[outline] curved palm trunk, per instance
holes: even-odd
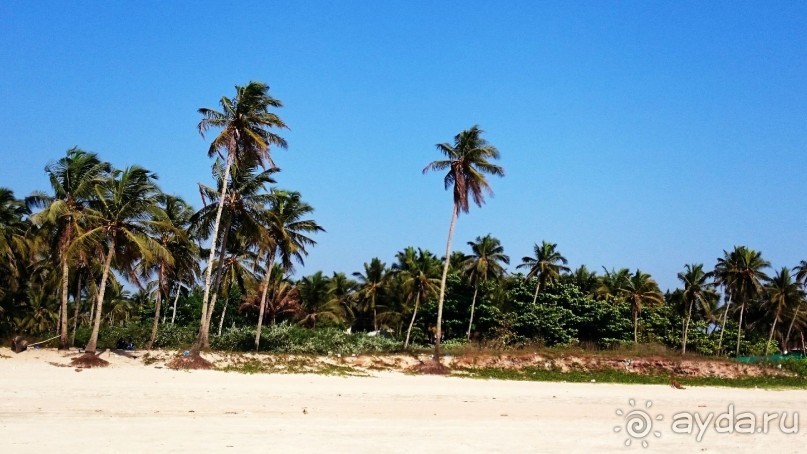
[[[777,310],[776,314],[769,336],[768,341],[766,344],[764,356],[767,356],[769,351],[769,346],[773,338],[773,337],[777,323],[779,319],[780,314]]]
[[[691,319],[694,300],[692,300],[689,305],[688,314],[685,323],[683,331],[682,348],[682,355],[686,353],[688,329]]]
[[[718,345],[718,354],[722,354],[722,346],[723,336],[725,331],[725,327],[727,320],[727,315],[730,307],[731,301],[731,297],[729,293],[729,297],[727,301],[722,323],[721,328]]]
[[[475,306],[475,302],[477,297],[478,291],[478,282],[475,286],[475,289],[472,301],[472,304],[470,314],[470,318],[468,328],[466,335],[466,339],[470,340],[471,332],[473,324]]]
[[[267,270],[264,276],[263,283],[263,287],[259,309],[259,317],[258,317],[256,333],[255,344],[256,351],[259,351],[260,338],[262,329],[264,314],[265,316],[266,303],[268,291],[268,286],[270,281],[274,259],[275,251],[273,251],[269,256],[267,263]]]
[[[445,262],[443,268],[438,304],[437,323],[435,333],[435,347],[433,357],[438,362],[441,354],[440,347],[442,332],[441,326],[442,320],[442,316],[446,285],[447,275],[450,264],[451,244],[458,214],[458,205],[455,203],[453,207],[447,242],[445,257]]]
[[[409,344],[411,332],[416,318],[419,306],[420,296],[420,292],[416,292],[416,297],[415,304],[412,317],[407,331],[405,340],[404,349],[407,349]]]
[[[207,320],[208,306],[210,292],[212,272],[212,267],[215,256],[219,228],[229,181],[229,177],[234,157],[233,153],[229,151],[226,164],[225,173],[223,180],[221,193],[212,235],[212,242],[205,275],[205,287],[202,301],[200,329],[197,339],[192,349],[193,353],[197,353],[203,348],[209,345]]]
[[[85,353],[95,353],[96,351],[102,313],[102,309],[105,291],[113,257],[115,252],[115,245],[113,240],[110,246],[106,258],[103,272],[99,288],[99,292],[97,298],[93,327],[89,341],[85,349]]]
[[[799,312],[800,308],[800,304],[799,306],[797,306],[790,323],[789,326],[787,333],[784,340],[784,346],[783,350],[785,350],[785,351],[789,349],[789,342],[793,327],[795,322],[798,317]]]
[[[173,308],[172,312],[171,325],[174,325],[176,316],[177,305],[181,290],[181,286],[177,283],[176,294],[173,303]]]
[[[146,350],[151,350],[156,338],[158,329],[159,317],[161,308],[163,284],[164,282],[165,266],[161,262],[158,274],[157,294],[155,304],[155,311],[151,334],[146,346]]]
[[[738,330],[736,348],[736,354],[735,356],[739,357],[740,344],[741,336],[743,331],[742,327],[744,311],[745,306],[745,302],[741,303],[740,317],[739,319]]]
[[[638,345],[638,310],[634,307],[632,307],[632,315],[634,330],[634,343]]]
[[[541,283],[539,278],[534,294],[533,305],[535,305],[537,300],[537,296],[538,296],[541,286]]]

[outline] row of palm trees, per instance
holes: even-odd
[[[296,192],[275,188],[277,169],[270,150],[274,147],[286,148],[286,141],[274,132],[287,126],[272,110],[283,106],[263,83],[236,86],[234,98],[222,97],[218,109],[202,108],[198,129],[202,136],[214,129],[218,131],[208,149],[215,186],[198,185],[203,205],[197,212],[183,199],[161,192],[156,174],[137,165],[117,170],[94,154],[74,148],[45,169],[52,193],[35,193],[21,201],[9,190],[0,188],[0,314],[27,304],[45,326],[51,316],[36,302],[58,294],[59,347],[70,345],[69,302],[73,297],[73,330],[75,334],[83,293],[93,297],[89,308],[92,331],[86,350],[92,353],[96,348],[108,286],[119,290],[123,279],[148,292],[155,304],[149,348],[156,338],[164,302],[173,299],[174,313],[182,290],[201,286],[199,329],[193,352],[209,347],[214,311],[221,311],[217,329],[221,332],[232,294],[243,296],[238,311],[257,313],[255,345],[258,349],[264,322],[288,319],[310,327],[326,324],[352,324],[366,316],[372,331],[393,327],[409,346],[421,306],[436,299],[436,322],[427,324],[435,346],[435,358],[439,357],[448,276],[457,274],[472,291],[465,337],[471,338],[480,289],[499,285],[510,261],[498,239],[486,234],[469,243],[470,255],[452,251],[453,233],[460,213],[468,213],[472,203],[481,207],[492,192],[487,176],[504,176],[504,169],[492,162],[501,155],[484,137],[478,125],[456,135],[453,142],[436,145],[445,158],[428,164],[422,172],[445,171],[443,182],[454,198],[444,259],[412,246],[399,252],[390,268],[376,257],[350,277],[340,272],[328,277],[319,272],[296,281],[289,277],[315,243],[313,235],[324,230],[310,217],[314,209]],[[686,307],[681,348],[685,351],[692,319],[706,319],[722,338],[728,318],[738,321],[737,354],[744,327],[758,328],[759,321],[770,319],[769,344],[778,330],[785,349],[795,329],[804,330],[805,261],[794,270],[782,269],[771,278],[764,271],[771,266],[757,252],[741,246],[725,253],[711,272],[701,264],[687,265],[679,275],[683,288],[664,296],[650,275],[641,271],[611,270],[600,276],[583,266],[572,271],[555,244],[544,241],[518,265],[534,283],[533,305],[541,292],[561,281],[574,284],[593,298],[627,302],[631,308],[634,343],[639,341],[639,319],[644,306],[679,301]],[[718,288],[726,295],[720,317]]]

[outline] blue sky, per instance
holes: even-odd
[[[315,217],[327,230],[298,273],[356,271],[375,255],[390,264],[396,252],[411,244],[442,254],[451,212],[451,194],[443,191],[441,176],[420,174],[424,165],[440,157],[434,145],[477,123],[500,152],[507,176],[490,181],[496,193],[485,206],[459,218],[454,247],[467,251],[464,243],[488,232],[499,238],[516,264],[542,240],[554,241],[573,266],[643,269],[669,289],[685,263],[703,262],[710,268],[723,250],[741,244],[760,250],[775,267],[792,266],[807,257],[804,173],[807,165],[807,5],[802,2],[654,2],[412,1],[188,2],[28,2],[0,1],[0,118],[4,164],[0,170],[0,182],[20,196],[49,187],[42,168],[74,145],[97,153],[117,166],[140,164],[158,172],[163,189],[199,205],[197,182],[211,182],[207,143],[197,133],[198,107],[217,107],[218,99],[251,80],[264,81],[285,105],[279,112],[292,129],[283,133],[291,146],[275,152],[279,187],[297,190],[316,208]]]

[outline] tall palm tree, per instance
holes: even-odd
[[[480,282],[485,282],[491,279],[500,279],[505,273],[504,265],[509,264],[510,260],[508,256],[504,254],[504,249],[499,240],[489,234],[483,237],[477,237],[475,241],[469,241],[467,244],[471,246],[472,252],[466,259],[463,264],[463,270],[468,279],[474,286],[474,292],[470,314],[470,318],[466,338],[470,339],[473,322],[476,299]]]
[[[297,286],[302,307],[298,323],[309,328],[316,328],[317,323],[326,322],[336,325],[340,325],[344,323],[346,318],[345,309],[338,300],[332,297],[330,279],[320,271],[313,275],[304,277],[299,281]]]
[[[638,343],[638,318],[643,307],[649,305],[659,305],[664,304],[664,297],[654,279],[649,274],[644,273],[637,269],[635,273],[630,278],[622,290],[622,292],[631,306],[631,311],[634,330],[634,343]]]
[[[773,319],[769,336],[765,351],[767,357],[770,342],[772,341],[776,326],[784,312],[790,310],[796,310],[804,300],[804,294],[801,289],[799,283],[792,279],[789,267],[782,267],[772,278],[766,288],[766,294],[765,307],[766,311]],[[786,349],[786,339],[784,343]]]
[[[97,198],[85,215],[91,226],[74,241],[70,249],[89,249],[93,247],[99,247],[104,259],[104,266],[97,296],[95,314],[91,336],[85,350],[89,354],[95,354],[102,315],[104,296],[113,261],[121,265],[128,265],[138,258],[152,260],[155,256],[164,258],[169,263],[173,262],[168,250],[148,235],[149,227],[153,218],[164,215],[158,205],[160,191],[156,184],[156,175],[136,165],[122,170],[115,170],[109,178],[96,187]]]
[[[364,262],[364,273],[354,271],[353,275],[358,281],[358,286],[359,296],[364,303],[364,306],[368,308],[373,313],[373,323],[374,331],[379,331],[376,301],[387,275],[387,271],[386,264],[382,262],[377,258],[372,258],[369,264]]]
[[[395,255],[398,261],[392,268],[403,277],[403,286],[409,299],[414,296],[414,306],[411,320],[408,327],[405,340],[404,349],[408,348],[412,331],[421,301],[425,301],[439,289],[438,276],[440,272],[440,260],[431,252],[418,249],[416,253],[414,248],[408,246],[405,250]]]
[[[265,228],[259,245],[266,258],[266,270],[262,283],[262,292],[257,325],[255,344],[257,350],[259,346],[269,284],[274,266],[275,260],[279,258],[284,274],[293,270],[294,261],[302,265],[307,254],[307,247],[315,245],[315,241],[307,235],[325,230],[313,220],[305,218],[314,211],[311,206],[303,201],[299,192],[272,189],[267,206],[263,213]]]
[[[212,141],[208,153],[209,158],[226,152],[225,171],[222,180],[218,208],[213,226],[212,239],[205,277],[205,284],[202,302],[202,316],[199,335],[193,349],[196,353],[208,343],[209,327],[207,321],[207,316],[211,285],[212,267],[217,248],[218,232],[232,166],[248,166],[256,164],[275,166],[269,150],[272,145],[286,148],[286,141],[275,133],[271,132],[269,128],[286,128],[285,123],[269,109],[282,107],[282,103],[268,94],[269,86],[259,82],[251,82],[245,86],[235,86],[236,94],[235,98],[222,97],[220,101],[221,111],[202,107],[198,112],[204,117],[197,126],[201,135],[212,128],[221,129],[219,135]]]
[[[731,253],[724,251],[724,258],[719,258],[714,272],[718,283],[724,286],[730,298],[740,303],[740,307],[736,348],[735,356],[739,356],[740,343],[743,330],[743,315],[749,303],[764,296],[764,288],[763,283],[771,279],[761,270],[770,267],[770,263],[762,258],[761,253],[743,246],[736,246]],[[721,332],[721,342],[727,314],[729,309],[727,305]],[[719,350],[723,343],[719,342]]]
[[[533,304],[537,301],[537,297],[541,289],[558,280],[561,272],[567,272],[571,269],[565,266],[568,262],[566,258],[561,255],[557,248],[557,244],[542,241],[541,245],[534,244],[534,257],[526,256],[522,258],[522,264],[518,265],[517,268],[529,268],[527,279],[537,277],[537,283],[534,295]]]
[[[469,129],[461,132],[455,136],[453,145],[446,143],[438,144],[436,148],[448,158],[429,163],[422,172],[447,170],[444,180],[445,189],[453,188],[453,206],[447,242],[438,300],[438,311],[435,338],[434,360],[439,360],[442,331],[442,314],[445,295],[446,280],[450,263],[452,239],[457,218],[460,212],[468,213],[471,199],[480,208],[484,202],[484,193],[494,194],[484,174],[504,176],[504,169],[500,166],[490,163],[491,159],[499,159],[500,153],[495,147],[482,138],[483,131],[475,125]]]
[[[682,296],[684,303],[688,305],[687,313],[684,325],[682,341],[682,354],[686,354],[688,331],[690,322],[692,317],[693,308],[697,303],[703,311],[708,311],[711,306],[708,301],[714,299],[717,295],[709,281],[713,277],[713,272],[705,272],[703,269],[704,264],[687,264],[684,271],[677,274],[678,279],[682,282],[683,286]]]
[[[25,253],[29,246],[26,236],[30,226],[26,219],[31,212],[23,201],[15,198],[13,191],[7,188],[0,187],[0,285],[0,301],[10,293],[20,290],[21,285],[20,278],[25,267]],[[4,310],[0,305],[0,315]]]
[[[59,331],[59,349],[68,348],[68,321],[67,312],[69,289],[69,259],[66,252],[81,228],[83,211],[95,196],[95,186],[101,183],[107,176],[111,169],[110,164],[100,161],[96,154],[86,152],[75,147],[68,150],[65,157],[45,167],[54,195],[50,196],[43,193],[35,193],[28,199],[34,206],[45,206],[44,210],[36,215],[34,221],[38,223],[50,223],[54,228],[55,234],[54,239],[56,244],[53,249],[61,272],[60,296],[61,300]]]

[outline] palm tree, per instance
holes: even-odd
[[[483,237],[477,237],[475,241],[469,241],[467,244],[472,248],[472,254],[467,257],[463,265],[463,270],[468,279],[474,286],[474,292],[470,314],[470,318],[466,338],[470,339],[473,322],[476,299],[480,282],[485,282],[491,279],[500,279],[505,273],[504,265],[509,264],[509,257],[504,254],[504,250],[499,240],[489,234]]]
[[[55,195],[49,196],[43,193],[36,193],[29,198],[31,204],[37,206],[45,206],[44,210],[35,216],[35,222],[52,224],[55,230],[55,251],[61,273],[60,297],[61,301],[59,332],[59,349],[68,348],[68,321],[67,312],[69,289],[69,261],[67,250],[81,228],[83,211],[95,196],[95,186],[101,183],[112,169],[108,163],[100,161],[96,154],[86,152],[75,147],[68,150],[65,157],[44,167]]]
[[[411,334],[421,301],[425,301],[438,290],[438,277],[440,270],[440,260],[431,252],[418,249],[416,253],[413,247],[409,247],[395,255],[398,261],[392,268],[403,277],[403,286],[409,299],[414,295],[414,306],[412,316],[406,335],[404,349],[408,349]]]
[[[221,129],[219,135],[212,141],[208,153],[209,158],[226,152],[225,172],[223,176],[218,207],[212,233],[212,242],[208,259],[202,303],[202,317],[198,339],[193,348],[195,354],[208,343],[209,327],[207,323],[208,304],[210,295],[212,266],[217,248],[218,232],[232,166],[247,167],[256,163],[262,165],[268,164],[275,168],[269,149],[271,145],[287,148],[286,141],[268,129],[273,128],[286,128],[285,123],[268,109],[282,107],[282,103],[268,94],[269,86],[259,82],[251,82],[245,86],[236,86],[236,96],[232,99],[223,96],[220,101],[221,111],[203,107],[198,111],[203,117],[198,126],[201,135],[211,128]]]
[[[302,278],[297,284],[301,305],[301,311],[298,323],[309,328],[316,328],[317,323],[324,321],[339,325],[345,322],[345,310],[338,300],[332,297],[330,279],[320,271],[313,275]]]
[[[643,273],[638,269],[630,278],[622,290],[622,292],[631,306],[631,311],[634,330],[634,343],[638,343],[638,317],[640,314],[643,306],[655,304],[659,305],[664,304],[664,297],[660,291],[658,285],[649,274]]]
[[[438,311],[436,328],[434,357],[435,361],[439,360],[440,352],[442,314],[445,295],[446,280],[450,263],[452,239],[457,218],[460,212],[468,213],[471,199],[480,208],[484,202],[484,193],[494,194],[484,174],[504,176],[504,169],[488,161],[500,158],[500,153],[496,148],[481,137],[483,131],[476,124],[469,129],[461,132],[455,136],[453,146],[448,143],[437,144],[437,149],[449,159],[433,161],[424,168],[422,173],[447,170],[444,180],[445,189],[453,188],[453,207],[447,242],[443,269],[438,300]]]
[[[378,331],[378,317],[376,303],[377,298],[386,277],[387,272],[386,265],[377,258],[372,258],[369,264],[364,262],[364,273],[354,271],[353,275],[358,281],[358,286],[359,296],[365,304],[363,305],[373,312],[373,325],[374,331]]]
[[[279,257],[284,274],[293,271],[294,261],[302,265],[307,254],[307,247],[315,245],[316,241],[310,238],[308,234],[324,231],[315,221],[305,218],[313,212],[313,208],[308,204],[302,201],[300,193],[291,191],[272,190],[268,201],[269,205],[263,212],[265,229],[261,238],[261,248],[266,257],[266,271],[262,284],[262,292],[257,325],[255,344],[257,350],[259,346],[269,284],[275,261]]]
[[[619,298],[623,296],[622,288],[623,290],[630,279],[631,274],[629,268],[622,268],[618,270],[613,269],[610,271],[603,267],[604,273],[605,273],[599,280],[599,285],[596,291],[597,295],[602,299],[615,298]]]
[[[571,283],[580,289],[585,294],[591,296],[596,296],[599,285],[599,279],[595,271],[589,271],[586,265],[582,265],[570,273],[563,276],[565,281]]]
[[[773,320],[768,340],[765,350],[765,355],[767,356],[770,342],[772,341],[776,326],[780,320],[782,313],[788,310],[796,310],[804,300],[804,294],[801,290],[798,282],[793,281],[788,267],[783,267],[780,271],[775,274],[766,288],[766,292],[767,296],[765,304],[768,314],[772,315]],[[784,343],[786,349],[786,339]]]
[[[802,260],[793,270],[795,280],[800,283],[803,289],[807,290],[807,260]],[[805,301],[800,302],[802,303],[797,304],[793,311],[793,312],[787,333],[784,340],[785,349],[787,349],[793,327],[798,318],[801,307]]]
[[[537,277],[537,283],[534,295],[533,304],[537,301],[537,296],[541,289],[554,282],[560,277],[560,273],[571,271],[566,265],[569,261],[557,251],[557,244],[549,243],[543,240],[541,245],[534,244],[534,257],[526,256],[522,258],[522,264],[518,265],[517,268],[529,268],[527,279]]]
[[[277,169],[258,171],[255,166],[244,165],[233,168],[229,184],[223,179],[226,171],[217,161],[214,170],[219,190],[200,185],[200,193],[205,206],[192,217],[191,221],[199,237],[208,236],[219,220],[223,226],[219,235],[221,239],[218,253],[217,266],[213,275],[211,288],[212,292],[203,322],[204,326],[200,331],[200,336],[197,340],[201,348],[209,348],[209,329],[221,284],[225,255],[231,242],[239,241],[246,242],[243,246],[250,247],[259,242],[266,233],[266,206],[271,200],[271,195],[265,191],[267,185],[275,182],[271,176]],[[220,189],[226,186],[231,187],[225,197],[216,205],[207,203],[219,198]]]
[[[198,254],[198,246],[189,234],[188,229],[193,212],[191,208],[185,201],[177,197],[163,194],[158,197],[161,209],[150,226],[150,235],[169,252],[171,260],[166,260],[162,257],[155,256],[153,261],[142,260],[139,266],[140,274],[147,276],[153,273],[157,276],[155,295],[155,309],[151,335],[146,345],[146,349],[151,349],[156,338],[157,334],[162,301],[167,297],[174,282],[179,282],[190,277],[192,279],[198,274],[199,266],[196,258]],[[177,288],[177,297],[179,292]]]
[[[761,270],[770,267],[770,263],[763,259],[760,252],[741,246],[736,246],[731,253],[724,252],[724,258],[719,258],[714,272],[718,283],[724,286],[730,298],[740,302],[740,307],[736,351],[736,356],[739,356],[740,342],[743,330],[743,316],[748,304],[756,298],[762,297],[764,293],[763,283],[771,279]],[[722,347],[722,333],[725,327],[726,317],[729,309],[727,304],[718,350]]]
[[[15,198],[13,191],[7,188],[0,187],[0,285],[0,301],[9,293],[15,292],[20,289],[20,277],[25,267],[24,258],[29,245],[26,239],[26,233],[29,229],[29,224],[25,219],[31,213],[24,202]],[[4,310],[0,305],[0,315]]]
[[[707,311],[712,307],[707,300],[713,300],[717,295],[708,280],[712,278],[713,273],[703,271],[703,264],[687,264],[683,272],[678,273],[677,276],[684,286],[682,293],[682,297],[685,304],[689,304],[683,330],[682,347],[682,354],[686,354],[687,341],[689,325],[692,317],[693,306],[698,304],[702,310]]]
[[[89,354],[95,354],[102,315],[104,296],[113,261],[122,265],[131,263],[138,258],[152,260],[156,257],[161,257],[170,264],[172,260],[169,251],[148,235],[149,228],[153,218],[164,215],[158,205],[160,192],[155,182],[156,176],[151,172],[136,165],[122,170],[113,171],[111,177],[96,187],[97,197],[92,206],[85,214],[91,227],[74,241],[69,249],[78,250],[99,247],[104,260],[104,266],[97,296],[95,314],[91,336],[85,350]]]

